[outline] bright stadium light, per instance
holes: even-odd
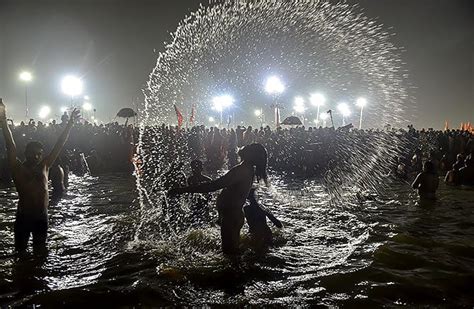
[[[234,99],[232,96],[228,95],[222,95],[220,96],[214,97],[212,101],[213,105],[212,109],[218,111],[220,114],[220,124],[224,123],[223,122],[223,111],[234,104]]]
[[[269,94],[273,96],[274,100],[272,107],[274,108],[275,122],[275,126],[278,128],[280,125],[280,106],[278,102],[277,101],[277,96],[284,92],[285,88],[285,87],[281,80],[276,76],[272,76],[267,79],[267,80],[265,84],[265,91]]]
[[[92,104],[88,102],[85,102],[82,106],[82,108],[86,111],[91,111],[93,108]]]
[[[305,117],[304,114],[306,109],[305,104],[305,100],[301,97],[295,97],[294,101],[294,105],[293,108],[296,113],[301,114],[302,114],[303,122],[303,126],[304,124]]]
[[[40,119],[46,119],[50,113],[51,111],[50,107],[48,106],[45,106],[41,107],[41,108],[38,114],[38,115]]]
[[[85,95],[84,98],[84,100],[90,100],[90,97],[87,95]]]
[[[343,103],[338,104],[338,106],[337,107],[339,112],[341,113],[343,122],[343,126],[345,126],[345,118],[349,116],[350,116],[351,112],[349,107],[348,104],[343,102]]]
[[[364,98],[358,98],[356,102],[356,106],[361,107],[359,108],[364,108],[367,104],[367,100]]]
[[[23,82],[28,82],[32,80],[33,78],[32,74],[31,73],[27,71],[22,71],[24,72],[21,72],[19,76],[20,80],[25,81]]]
[[[24,71],[19,74],[19,78],[25,85],[25,116],[27,120],[28,118],[29,113],[28,100],[28,84],[31,80],[32,82],[33,77],[31,73],[27,71]]]
[[[270,94],[273,95],[277,95],[283,93],[285,89],[285,87],[281,80],[276,76],[272,76],[268,78],[265,85],[265,91]]]
[[[209,117],[208,120],[210,123],[214,123],[215,121],[216,120],[212,117]]]
[[[325,97],[321,94],[319,93],[315,93],[310,96],[310,101],[313,106],[320,107],[324,105],[326,101]]]
[[[61,113],[63,113],[67,111],[69,109],[66,107],[61,107],[60,109]]]
[[[64,94],[65,94],[71,97],[75,97],[80,95],[82,93],[83,89],[83,84],[82,80],[74,76],[70,75],[63,78],[61,84],[61,88]]]
[[[312,105],[317,107],[317,117],[316,119],[319,124],[320,114],[320,107],[324,105],[326,101],[326,99],[323,95],[319,93],[315,93],[310,96],[310,101]]]
[[[367,104],[367,100],[364,98],[358,98],[356,102],[356,107],[357,105],[360,109],[360,113],[359,130],[360,130],[362,126],[363,112],[364,108]]]
[[[254,111],[254,115],[257,117],[260,117],[262,115],[262,111],[259,109],[258,109]]]

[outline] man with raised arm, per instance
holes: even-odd
[[[7,156],[8,164],[11,170],[14,182],[18,193],[19,199],[14,227],[15,248],[17,252],[22,252],[27,249],[28,241],[31,233],[33,236],[33,247],[34,251],[42,250],[46,248],[46,243],[48,224],[47,208],[49,203],[48,184],[48,178],[49,170],[60,153],[69,136],[69,133],[74,123],[79,116],[79,111],[74,110],[64,131],[59,138],[50,154],[43,158],[43,146],[40,142],[34,141],[27,143],[25,150],[25,160],[22,164],[18,159],[16,146],[10,129],[7,123],[5,106],[0,98],[0,126],[2,130],[7,150]]]

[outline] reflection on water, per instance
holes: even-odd
[[[50,210],[49,255],[42,257],[13,255],[13,228],[16,194],[11,189],[0,191],[0,234],[0,304],[87,305],[137,305],[206,304],[355,305],[408,304],[415,305],[451,304],[469,306],[474,300],[469,289],[474,281],[474,216],[472,206],[474,190],[442,187],[439,200],[427,205],[416,205],[416,196],[405,183],[394,184],[392,196],[370,198],[357,205],[342,205],[338,208],[329,208],[327,194],[317,181],[299,181],[287,177],[273,180],[273,188],[264,190],[261,200],[286,225],[282,231],[275,231],[275,247],[264,253],[252,251],[245,227],[242,237],[243,254],[239,261],[230,261],[220,254],[219,230],[214,227],[202,230],[191,230],[170,241],[156,240],[144,237],[140,242],[132,241],[140,218],[133,177],[121,175],[111,175],[98,178],[72,178],[68,196]]]

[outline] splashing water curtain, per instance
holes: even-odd
[[[137,159],[139,170],[137,180],[142,208],[140,227],[135,238],[140,238],[141,230],[159,217],[164,193],[161,178],[170,163],[167,158],[188,162],[186,140],[180,133],[169,148],[170,139],[160,128],[161,123],[173,123],[174,105],[183,106],[182,110],[191,110],[194,103],[197,111],[196,124],[207,123],[210,116],[209,102],[217,95],[230,92],[235,95],[241,109],[253,111],[256,106],[244,104],[257,97],[262,99],[258,106],[265,104],[268,109],[272,103],[262,86],[267,78],[273,75],[284,76],[288,89],[307,84],[309,94],[317,86],[328,99],[327,105],[344,100],[352,103],[360,92],[368,95],[373,103],[364,113],[364,120],[373,127],[404,125],[408,120],[404,111],[408,102],[407,81],[398,49],[389,41],[390,37],[377,23],[362,15],[356,8],[344,3],[331,4],[325,1],[211,1],[210,6],[202,6],[183,20],[171,36],[171,41],[159,55],[144,92],[146,97],[140,129],[140,135]],[[400,147],[386,134],[375,135],[367,145],[363,134],[354,135],[349,141],[345,135],[336,132],[330,147],[340,163],[330,164],[325,175],[325,182],[334,205],[345,207],[352,201],[350,191],[354,189],[380,191],[383,175],[388,173],[386,161],[398,155]],[[291,113],[291,97],[281,103]],[[170,233],[157,232],[162,238]]]

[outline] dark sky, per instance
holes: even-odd
[[[10,113],[19,120],[24,114],[24,88],[17,76],[22,69],[32,70],[36,78],[29,88],[29,101],[32,115],[36,115],[40,106],[48,103],[56,111],[68,102],[60,90],[60,80],[65,74],[74,73],[84,78],[86,90],[97,110],[97,116],[105,121],[110,120],[120,107],[132,106],[132,100],[138,97],[156,61],[157,52],[163,49],[163,42],[169,40],[169,33],[174,31],[179,21],[186,15],[196,9],[201,1],[194,0],[154,1],[149,0],[119,1],[106,0],[14,1],[0,0],[0,95],[8,104]],[[417,127],[443,127],[445,118],[457,125],[462,121],[474,121],[474,0],[350,0],[349,3],[358,3],[368,17],[377,19],[388,30],[394,33],[393,42],[407,51],[402,56],[410,73],[410,81],[415,87]],[[201,2],[207,5],[207,0]]]

